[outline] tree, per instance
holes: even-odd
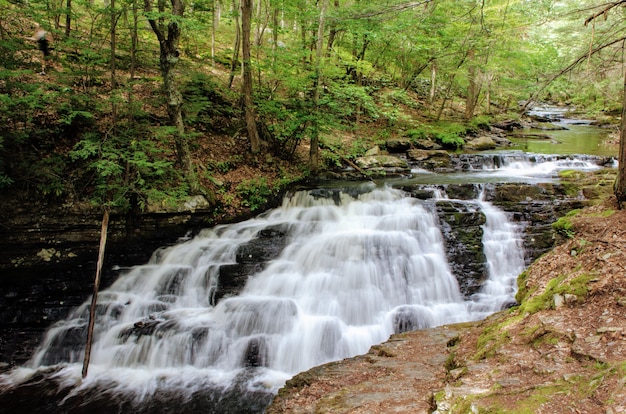
[[[322,88],[322,62],[324,54],[323,49],[324,41],[324,29],[328,0],[322,0],[319,5],[320,9],[317,34],[316,53],[317,58],[315,68],[315,83],[313,93],[313,104],[316,112],[319,112],[321,88]],[[319,163],[319,136],[320,132],[318,116],[314,116],[314,123],[310,143],[309,166],[312,174],[317,174]]]
[[[251,27],[252,5],[252,0],[242,0],[242,17],[241,21],[242,29],[242,53],[243,75],[242,89],[244,112],[245,122],[252,153],[255,154],[261,150],[261,141],[256,124],[256,117],[253,104],[252,93],[251,47]]]
[[[622,109],[621,116],[618,161],[618,172],[614,186],[614,193],[616,197],[619,208],[623,208],[624,203],[626,203],[626,71],[624,71],[624,78],[622,96]],[[595,23],[597,19],[602,18],[606,19],[609,12],[617,8],[626,6],[626,0],[622,0],[598,6],[599,10],[587,18],[584,23],[586,27],[591,23]],[[612,46],[615,42],[606,43],[601,47],[597,48],[593,48],[593,39],[592,39],[588,55],[589,57],[593,54],[598,53],[607,47]],[[623,45],[626,39],[620,38],[617,42]]]
[[[188,143],[185,137],[185,127],[182,112],[183,98],[177,87],[174,69],[180,58],[180,53],[178,46],[181,35],[180,22],[184,13],[184,4],[182,0],[170,0],[171,11],[169,21],[166,21],[166,2],[162,0],[157,1],[157,11],[153,7],[154,0],[144,0],[144,8],[147,14],[149,23],[158,40],[160,49],[160,67],[167,104],[167,110],[171,126],[175,127],[174,139],[176,146],[178,161],[195,191],[197,186]]]

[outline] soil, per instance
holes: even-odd
[[[613,198],[568,218],[574,226],[562,244],[533,263],[520,277],[519,306],[495,314],[483,321],[394,335],[386,343],[372,347],[368,354],[314,368],[291,379],[276,397],[267,413],[506,413],[626,413],[626,270],[624,256],[626,252],[626,211],[619,211]]]

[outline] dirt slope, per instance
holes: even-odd
[[[386,343],[373,347],[368,354],[315,368],[291,379],[275,399],[267,413],[466,413],[626,413],[626,211],[617,211],[614,200],[589,208],[568,219],[571,223],[570,237],[561,245],[535,262],[520,278],[519,306],[499,313],[482,322],[438,328],[395,335]]]

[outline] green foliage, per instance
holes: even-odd
[[[194,124],[198,130],[210,130],[216,132],[224,132],[233,133],[232,119],[237,115],[233,103],[235,99],[227,95],[213,77],[200,73],[194,73],[182,88],[182,92],[184,99],[184,105],[183,109],[187,122]]]
[[[70,155],[73,160],[84,162],[86,180],[84,185],[91,188],[91,201],[97,205],[105,204],[123,210],[127,210],[135,207],[143,209],[150,203],[174,202],[186,196],[188,192],[186,185],[181,182],[177,172],[173,167],[173,163],[163,158],[163,152],[158,141],[138,137],[137,131],[130,129],[104,138],[96,133],[88,133],[76,144]]]
[[[266,205],[269,199],[274,193],[274,189],[269,185],[268,181],[265,177],[255,178],[256,179],[245,180],[236,187],[236,191],[243,201],[242,202],[243,205],[249,207],[252,212],[259,210]]]
[[[420,127],[411,129],[407,131],[406,135],[415,141],[422,139],[431,139],[439,143],[445,147],[454,148],[461,148],[465,143],[463,137],[467,132],[467,127],[459,123],[445,122],[431,123],[433,124],[421,125]]]

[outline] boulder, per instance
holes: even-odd
[[[355,161],[357,165],[361,168],[366,170],[369,169],[391,168],[408,169],[408,165],[406,161],[394,156],[388,155],[375,155],[371,156],[366,156],[358,158]]]
[[[367,151],[365,154],[366,158],[368,156],[374,156],[381,155],[382,153],[379,147],[380,146],[375,146]]]
[[[477,151],[491,150],[496,148],[496,144],[492,138],[488,136],[482,136],[475,138],[465,144],[465,148],[468,149],[479,150]]]
[[[413,146],[418,149],[427,150],[441,150],[443,147],[430,139],[420,139],[415,142]]]
[[[407,152],[407,156],[414,161],[423,161],[431,159],[436,158],[450,159],[450,155],[444,150],[432,150],[416,149],[412,149]]]
[[[387,150],[391,153],[400,153],[405,152],[411,148],[412,144],[410,138],[395,138],[389,139],[386,143]]]

